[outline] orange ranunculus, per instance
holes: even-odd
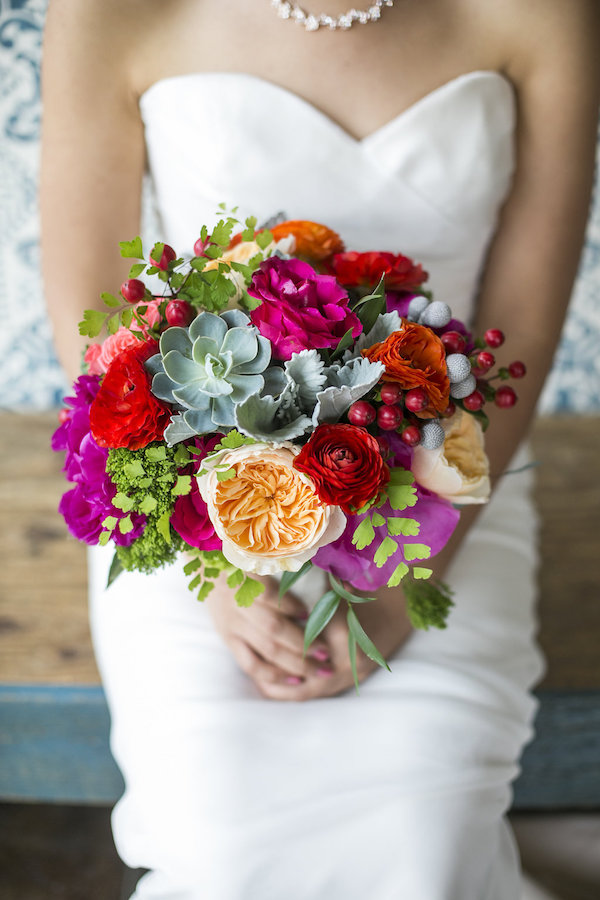
[[[388,336],[385,341],[377,343],[362,351],[363,356],[373,362],[379,361],[385,365],[385,372],[382,377],[382,381],[398,383],[404,390],[420,387],[425,391],[429,399],[429,405],[417,415],[422,418],[432,418],[442,412],[448,405],[450,384],[447,374],[445,349],[441,339],[427,327],[402,320],[402,328]]]
[[[310,221],[300,220],[291,220],[279,224],[270,229],[275,241],[279,240],[290,235],[294,236],[296,240],[295,254],[312,261],[319,262],[331,256],[332,254],[342,252],[344,248],[343,243],[338,234],[324,225]]]

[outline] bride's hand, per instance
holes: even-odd
[[[291,594],[279,598],[279,584],[272,578],[264,578],[265,590],[255,600],[251,609],[240,608],[236,603],[231,590],[226,586],[225,579],[221,577],[206,602],[216,627],[243,672],[250,677],[264,696],[273,699],[306,699],[295,695],[299,688],[307,689],[310,685],[317,697],[316,687],[331,679],[333,671],[329,663],[330,651],[326,641],[319,638],[312,644],[307,656],[303,659],[304,625],[308,615],[305,605]]]
[[[354,685],[348,650],[348,630],[345,617],[345,609],[341,608],[311,647],[306,658],[302,658],[306,611],[304,605],[289,593],[279,600],[277,581],[266,579],[265,591],[255,601],[251,610],[238,608],[229,590],[217,587],[206,601],[217,629],[232,652],[239,666],[254,682],[264,697],[277,700],[300,701],[338,695]],[[378,591],[378,601],[353,607],[364,629],[386,659],[405,642],[411,631],[402,596],[398,589]],[[358,677],[361,682],[378,667],[357,648],[357,663]]]

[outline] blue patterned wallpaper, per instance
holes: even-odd
[[[36,194],[40,129],[39,70],[42,31],[46,0],[0,0],[0,320],[3,326],[0,332],[0,409],[47,409],[58,405],[66,387],[53,350],[50,329],[44,307],[39,269],[38,222]],[[571,411],[587,413],[600,411],[600,279],[600,191],[596,190],[585,249],[562,341],[541,401],[542,412]]]

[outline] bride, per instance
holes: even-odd
[[[600,14],[593,0],[485,3],[480,0],[401,0],[373,3],[350,29],[294,21],[294,4],[264,0],[50,0],[43,66],[44,115],[41,206],[46,293],[60,359],[71,377],[77,376],[82,347],[74,337],[82,310],[128,276],[116,244],[139,232],[141,181],[147,165],[152,175],[164,238],[181,254],[190,250],[202,224],[211,224],[220,201],[265,221],[283,210],[288,218],[320,220],[340,233],[349,248],[401,251],[426,265],[432,290],[480,332],[491,326],[507,331],[507,353],[529,367],[513,412],[493,417],[486,446],[495,476],[526,461],[524,440],[558,339],[581,248],[592,179],[600,73]],[[250,610],[238,609],[225,585],[199,607],[176,566],[149,576],[125,574],[105,593],[106,553],[89,555],[93,635],[112,716],[112,746],[127,786],[112,818],[117,848],[128,866],[148,869],[133,895],[140,900],[359,900],[514,900],[521,895],[517,856],[505,816],[522,746],[530,738],[535,705],[528,692],[542,671],[534,634],[535,519],[528,496],[529,471],[501,478],[485,512],[463,514],[459,531],[434,565],[454,589],[456,605],[446,632],[410,634],[400,589],[386,591],[360,611],[363,626],[390,661],[391,674],[360,660],[361,696],[352,692],[344,619],[333,619],[306,660],[302,660],[302,621],[320,585],[300,582],[279,606],[272,584]],[[341,26],[348,0],[323,0],[324,12]]]

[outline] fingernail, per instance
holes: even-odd
[[[329,653],[326,649],[322,648],[315,648],[310,651],[309,655],[313,658],[320,662],[324,662],[329,660]]]
[[[329,668],[325,667],[322,667],[317,670],[317,675],[324,678],[329,677],[333,674],[333,670]]]
[[[302,679],[300,677],[294,676],[289,676],[285,678],[285,683],[289,685],[298,685],[302,683]]]

